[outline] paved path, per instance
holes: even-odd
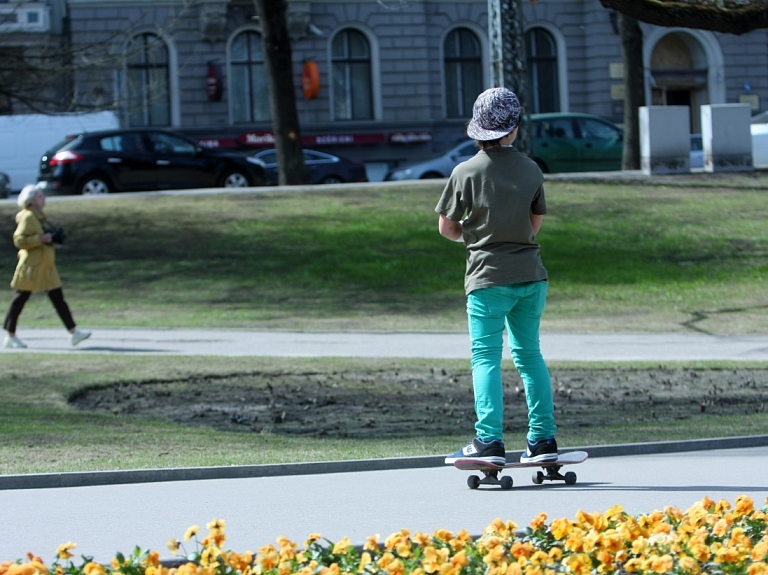
[[[591,458],[587,462],[570,468],[578,473],[579,482],[571,487],[561,483],[536,486],[530,482],[530,470],[512,470],[515,487],[507,492],[494,487],[472,491],[466,485],[467,474],[447,466],[281,476],[180,481],[48,489],[0,491],[0,560],[22,558],[29,549],[50,562],[57,545],[70,540],[78,544],[76,552],[94,556],[98,561],[108,562],[116,551],[131,552],[134,545],[160,550],[162,558],[171,558],[164,544],[172,537],[181,538],[187,527],[217,518],[227,521],[227,547],[235,551],[256,550],[282,534],[301,545],[309,534],[317,532],[335,542],[345,536],[360,544],[370,535],[381,534],[381,540],[402,528],[430,533],[440,527],[456,532],[464,528],[476,536],[496,517],[514,521],[523,529],[541,510],[551,518],[573,517],[578,510],[601,511],[620,503],[631,514],[647,513],[670,504],[685,509],[705,496],[732,501],[739,495],[748,494],[761,506],[768,493],[768,446],[741,449]]]
[[[303,357],[328,356],[353,357],[390,357],[469,358],[469,338],[464,332],[319,332],[179,329],[173,330],[126,328],[92,328],[93,336],[75,348],[71,347],[63,329],[40,329],[24,328],[17,333],[30,347],[26,350],[1,350],[5,352],[82,353],[170,355],[274,356]],[[541,337],[542,350],[547,360],[593,361],[732,360],[768,361],[768,336],[721,336],[697,334],[561,334],[544,333]]]
[[[649,444],[595,448],[589,461],[574,468],[580,479],[574,487],[561,484],[531,485],[530,470],[512,470],[516,488],[507,492],[495,488],[470,491],[466,485],[467,474],[442,465],[439,457],[415,459],[180,470],[0,477],[0,561],[22,558],[31,550],[50,563],[58,545],[69,540],[79,544],[75,552],[94,556],[99,562],[109,562],[116,551],[130,553],[135,545],[160,550],[162,558],[171,558],[164,545],[170,537],[180,538],[191,524],[203,526],[214,517],[227,520],[228,547],[236,551],[255,550],[283,534],[301,545],[310,533],[318,532],[334,541],[346,536],[361,544],[369,534],[384,537],[402,528],[428,532],[441,528],[478,534],[496,517],[516,521],[522,528],[542,510],[551,518],[572,517],[580,509],[600,512],[617,503],[634,515],[673,505],[685,508],[705,496],[732,501],[740,494],[749,494],[760,506],[768,495],[768,436],[688,444]],[[92,338],[76,348],[70,347],[62,329],[25,329],[19,334],[30,346],[28,350],[7,350],[3,353],[115,353],[157,355],[316,356],[469,358],[468,339],[464,333],[356,333],[270,332],[239,330],[96,329]],[[768,360],[768,337],[748,336],[589,334],[542,334],[542,347],[547,360]]]

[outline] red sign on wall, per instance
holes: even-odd
[[[376,144],[386,142],[385,133],[362,133],[360,134],[330,134],[302,136],[302,144],[310,146],[339,145]],[[275,145],[275,141],[273,133],[269,132],[246,132],[237,137],[238,144],[248,147],[271,147]]]

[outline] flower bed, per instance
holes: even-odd
[[[0,562],[0,575],[343,575],[497,575],[565,573],[621,574],[625,573],[726,574],[768,575],[768,506],[755,510],[752,499],[742,494],[733,505],[724,500],[716,502],[706,497],[684,512],[674,506],[640,516],[630,516],[618,505],[602,513],[577,512],[575,519],[559,518],[548,522],[543,512],[521,533],[514,522],[497,519],[474,540],[465,530],[456,534],[440,529],[430,535],[402,530],[387,537],[383,543],[374,535],[360,548],[353,546],[347,537],[333,544],[317,534],[310,535],[302,548],[285,537],[254,552],[237,553],[223,548],[225,538],[225,521],[214,520],[207,525],[208,534],[201,538],[198,526],[189,527],[182,540],[171,539],[168,548],[179,559],[173,567],[160,561],[158,551],[136,549],[129,555],[117,554],[109,565],[97,564],[85,556],[73,562],[75,543],[63,543],[57,550],[58,559],[49,567],[30,552],[26,560]]]

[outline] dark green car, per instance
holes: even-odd
[[[621,170],[623,146],[623,132],[618,126],[598,116],[575,113],[531,114],[528,119],[531,126],[529,133],[531,141],[529,154],[537,162],[544,173]]]

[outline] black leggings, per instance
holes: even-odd
[[[4,322],[4,329],[11,334],[15,333],[18,319],[21,314],[26,303],[33,292],[16,290],[14,297],[11,303]],[[57,288],[47,292],[49,298],[58,314],[68,331],[73,330],[76,325],[71,314],[69,307],[64,298],[62,288]]]

